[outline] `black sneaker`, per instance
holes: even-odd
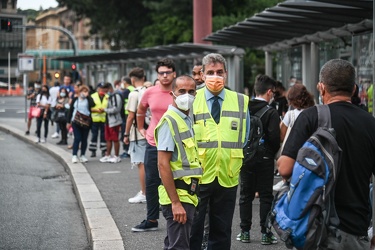
[[[93,150],[90,156],[91,157],[96,157],[96,152],[94,151]]]
[[[136,226],[131,229],[134,232],[141,232],[150,231],[154,231],[158,229],[158,222],[152,222],[147,220],[143,220],[140,224]]]
[[[30,133],[31,132],[27,131],[26,130],[25,135],[29,135]]]

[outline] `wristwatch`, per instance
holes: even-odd
[[[125,134],[122,136],[126,137],[129,137],[129,134]]]

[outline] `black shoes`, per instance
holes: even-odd
[[[26,130],[25,135],[30,135],[30,133],[31,132],[27,131]]]
[[[89,156],[92,157],[96,157],[96,152],[92,151],[91,155]]]
[[[62,140],[56,143],[58,145],[67,145],[67,141],[66,140]]]

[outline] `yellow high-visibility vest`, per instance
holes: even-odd
[[[162,123],[167,122],[177,149],[178,157],[176,161],[170,163],[173,176],[174,179],[182,179],[188,186],[191,182],[191,178],[201,179],[203,170],[199,162],[196,141],[192,136],[188,126],[181,116],[172,110],[168,109],[167,111],[160,120],[154,131],[156,145],[158,145],[158,130]],[[179,196],[181,202],[189,203],[197,206],[198,202],[197,194],[191,195],[185,190],[177,188],[177,193]],[[163,205],[171,204],[171,202],[164,186],[160,184],[159,189],[159,202]]]
[[[194,127],[195,137],[197,141],[200,162],[204,170],[202,180],[202,184],[207,184],[213,182],[215,178],[218,178],[219,184],[224,187],[232,187],[238,185],[239,172],[242,165],[243,155],[243,147],[246,135],[246,120],[248,109],[248,96],[229,90],[225,90],[225,96],[222,103],[220,121],[218,125],[214,120],[208,108],[205,96],[205,88],[197,91],[196,97],[193,106],[194,118],[195,122]]]
[[[91,96],[95,104],[96,105],[92,108],[95,109],[101,108],[103,109],[107,108],[108,104],[108,100],[109,98],[108,94],[105,94],[105,95],[101,101],[99,94],[96,92],[91,95]],[[101,113],[91,112],[92,121],[95,122],[106,122],[106,114],[105,112]]]

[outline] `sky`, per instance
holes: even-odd
[[[18,0],[17,3],[17,8],[19,8],[23,10],[30,9],[39,10],[40,8],[41,5],[43,9],[47,9],[50,7],[57,7],[58,3],[54,0]]]

